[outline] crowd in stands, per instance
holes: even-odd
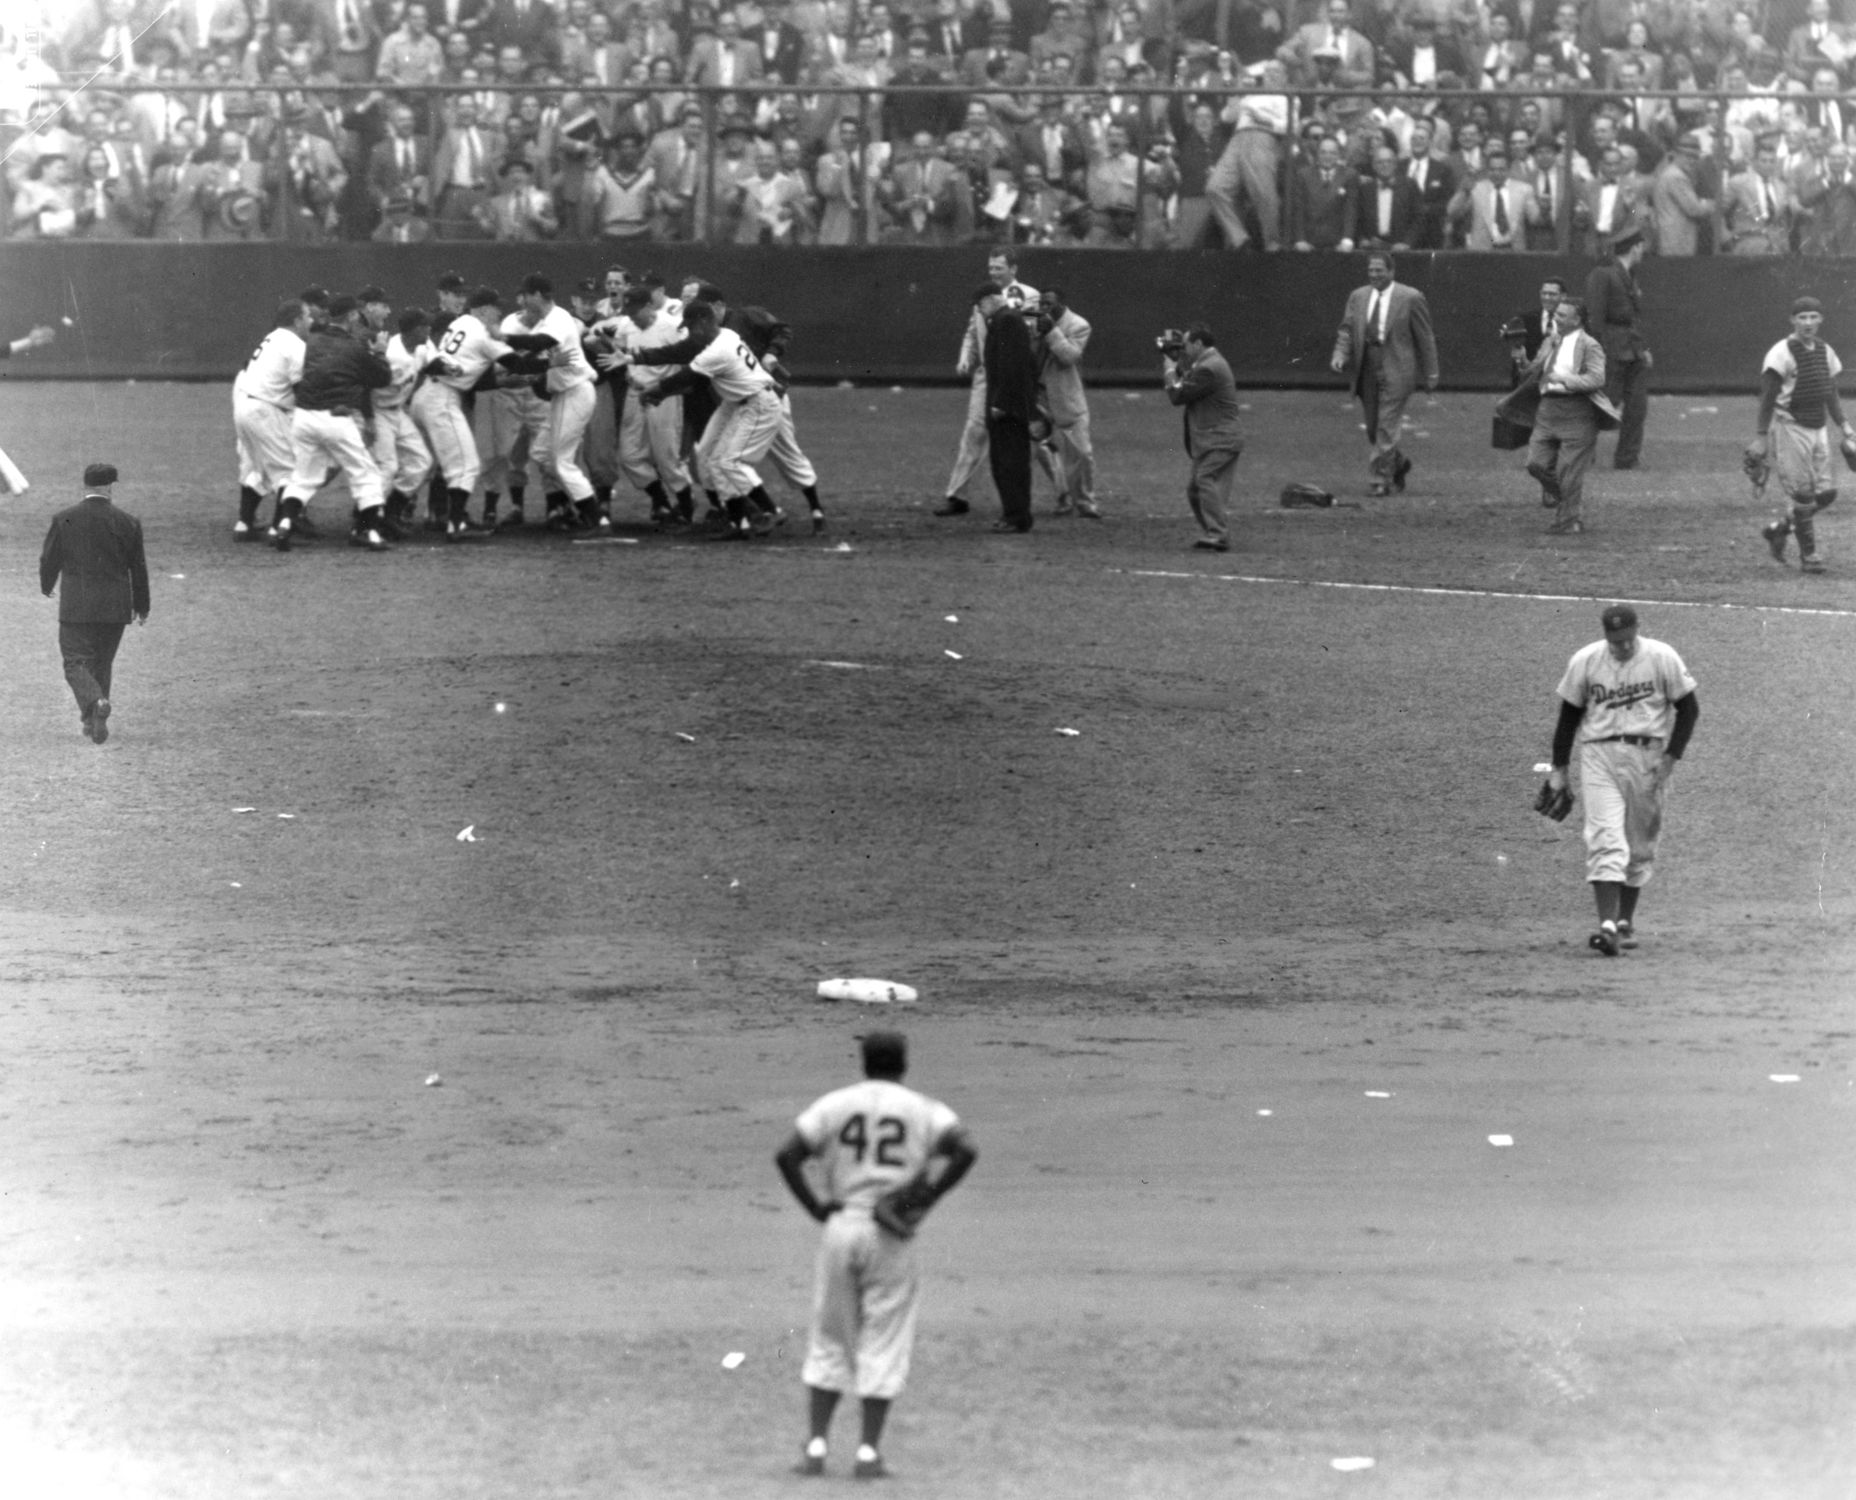
[[[1657,254],[1855,254],[1856,34],[1836,0],[753,0],[88,0],[61,25],[6,30],[0,96],[9,236],[47,238],[695,241],[782,246],[973,243],[1322,251],[1379,243],[1419,249],[1600,252],[1627,227],[1645,230]]]

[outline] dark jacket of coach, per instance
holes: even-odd
[[[1005,300],[999,288],[990,284],[977,291],[974,300],[986,324],[983,358],[987,386],[989,457],[992,476],[1001,501],[1002,517],[991,529],[998,532],[1026,533],[1032,529],[1031,486],[1031,442],[1046,435],[1037,408],[1038,371],[1030,331],[1023,317]]]
[[[150,590],[140,521],[113,505],[111,488],[119,476],[110,464],[90,464],[84,471],[85,498],[54,516],[39,560],[41,589],[48,598],[59,584],[59,639],[65,677],[77,700],[85,736],[100,744],[107,740],[112,667],[125,627],[132,620],[145,624],[150,610]]]

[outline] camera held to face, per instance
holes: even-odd
[[[1156,347],[1166,358],[1176,360],[1184,354],[1187,340],[1185,331],[1170,328],[1165,330],[1155,340]]]

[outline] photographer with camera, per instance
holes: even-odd
[[[1068,307],[1060,288],[1043,292],[1033,327],[1042,391],[1042,402],[1051,426],[1058,515],[1074,514],[1088,519],[1102,519],[1094,497],[1094,467],[1088,406],[1080,364],[1092,331],[1090,324]]]
[[[1183,408],[1185,446],[1192,464],[1187,489],[1188,504],[1204,535],[1193,543],[1195,549],[1224,552],[1229,550],[1229,533],[1225,513],[1244,443],[1239,427],[1239,404],[1233,376],[1227,361],[1216,350],[1213,332],[1206,324],[1196,324],[1185,330],[1167,330],[1155,341],[1163,356],[1163,379],[1169,402]]]

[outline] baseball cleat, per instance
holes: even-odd
[[[1622,918],[1617,924],[1618,943],[1621,949],[1633,949],[1639,946],[1632,921]]]
[[[1761,527],[1761,534],[1776,561],[1785,562],[1787,547],[1791,529],[1789,522],[1782,520],[1778,520]]]
[[[822,1440],[814,1439],[808,1443],[800,1461],[795,1466],[793,1472],[802,1476],[812,1477],[821,1476],[825,1473],[826,1445]]]
[[[1101,510],[1094,504],[1089,502],[1078,502],[1075,508],[1077,515],[1082,518],[1099,520],[1103,519]]]
[[[1376,498],[1387,497],[1391,493],[1390,484],[1382,480],[1375,480],[1369,484],[1367,495]]]
[[[940,506],[935,509],[932,514],[939,517],[949,517],[967,514],[970,510],[968,502],[952,497],[947,497]]]
[[[1546,528],[1546,533],[1550,535],[1574,535],[1583,534],[1585,530],[1582,520],[1575,518],[1571,518],[1564,520],[1556,521]]]
[[[822,510],[814,510],[811,514],[811,520],[812,530],[815,535],[824,532],[826,528],[826,517]]]
[[[1412,461],[1408,458],[1401,454],[1398,458],[1392,476],[1392,486],[1396,492],[1401,493],[1405,491],[1407,477],[1413,466]]]
[[[371,551],[380,552],[391,550],[390,545],[378,530],[372,527],[355,531],[351,536],[351,544]]]
[[[286,520],[270,528],[268,536],[274,548],[281,552],[289,552],[292,544],[290,521]]]
[[[1612,922],[1605,922],[1589,938],[1589,946],[1606,957],[1617,957],[1620,951],[1620,936],[1617,925]]]
[[[255,527],[242,520],[235,522],[233,533],[235,542],[250,542],[258,539],[262,533]]]
[[[853,1469],[853,1478],[860,1480],[872,1480],[890,1478],[891,1474],[879,1453],[867,1459],[860,1455],[856,1460]]]
[[[93,709],[90,724],[90,736],[98,745],[106,742],[108,738],[107,721],[111,713],[111,706],[107,698],[98,698]]]
[[[1820,574],[1827,571],[1827,565],[1821,557],[1813,554],[1801,558],[1800,567],[1804,573]]]

